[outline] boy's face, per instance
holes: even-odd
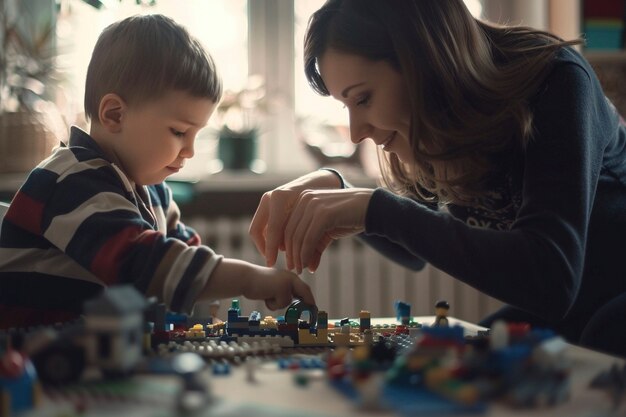
[[[169,176],[179,171],[184,165],[186,160],[194,156],[194,142],[198,131],[206,125],[216,105],[211,99],[194,97],[185,92],[171,91],[159,99],[127,107],[122,117],[120,135],[113,145],[113,151],[124,172],[138,185],[148,185],[160,183]]]

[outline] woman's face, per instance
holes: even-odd
[[[413,155],[409,141],[410,123],[410,108],[407,90],[403,77],[387,61],[372,61],[358,55],[348,54],[330,49],[321,56],[319,63],[320,74],[331,95],[336,99],[345,104],[349,112],[350,133],[352,142],[358,143],[368,138],[388,152],[393,152],[405,163],[413,163]]]

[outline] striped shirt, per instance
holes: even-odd
[[[72,126],[69,147],[61,147],[34,169],[14,197],[2,223],[0,235],[0,328],[46,324],[73,319],[81,313],[83,302],[99,293],[103,288],[114,284],[131,283],[147,296],[155,296],[172,310],[189,313],[192,309],[197,296],[221,258],[208,247],[201,245],[198,233],[180,222],[180,212],[167,185],[136,186],[118,166],[108,161],[94,140],[80,129]]]

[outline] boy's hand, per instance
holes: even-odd
[[[250,226],[249,232],[259,252],[265,257],[267,266],[273,266],[276,261],[279,249],[285,251],[284,232],[290,213],[300,196],[305,190],[318,189],[329,189],[340,188],[340,181],[334,173],[324,170],[319,170],[298,178],[271,191],[266,192],[262,197]]]
[[[308,284],[303,281],[295,274],[288,271],[258,266],[254,265],[256,270],[253,273],[251,279],[247,281],[248,285],[243,292],[244,297],[251,299],[264,299],[267,307],[271,310],[275,310],[287,307],[297,298],[310,305],[316,305],[314,297]]]
[[[200,296],[203,299],[215,299],[230,298],[240,296],[255,300],[264,300],[266,305],[269,309],[274,310],[287,307],[295,297],[308,304],[315,305],[315,300],[309,286],[292,272],[265,267],[230,258],[224,258],[214,270]]]

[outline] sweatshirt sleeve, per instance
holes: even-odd
[[[361,232],[357,237],[362,241],[375,250],[389,259],[409,269],[416,271],[422,270],[426,263],[420,258],[414,255],[403,246],[391,241],[384,236],[370,235]],[[343,176],[339,171],[333,168],[324,167],[319,169],[331,172],[337,176],[340,182],[340,188],[352,188],[352,186]]]
[[[186,229],[174,220],[175,237],[158,230],[156,223],[145,219],[150,217],[140,211],[146,208],[133,201],[133,197],[124,186],[120,178],[109,165],[95,169],[86,168],[78,172],[65,175],[57,181],[54,191],[46,202],[40,227],[44,237],[56,247],[107,285],[119,283],[132,283],[148,296],[155,296],[167,304],[173,311],[190,313],[198,295],[221,258],[206,246],[189,244],[189,239],[180,239],[182,233],[187,233]],[[170,218],[176,214],[172,209]],[[93,163],[89,161],[81,164]]]
[[[383,189],[377,189],[372,196],[366,216],[366,235],[384,237],[449,274],[487,294],[550,320],[557,320],[565,316],[573,304],[581,283],[589,222],[606,140],[615,135],[617,115],[611,110],[596,80],[581,65],[569,63],[559,66],[548,78],[534,108],[534,125],[536,133],[525,152],[521,207],[510,230],[502,231],[471,226],[453,217],[449,213],[432,211],[409,199],[396,196]]]

